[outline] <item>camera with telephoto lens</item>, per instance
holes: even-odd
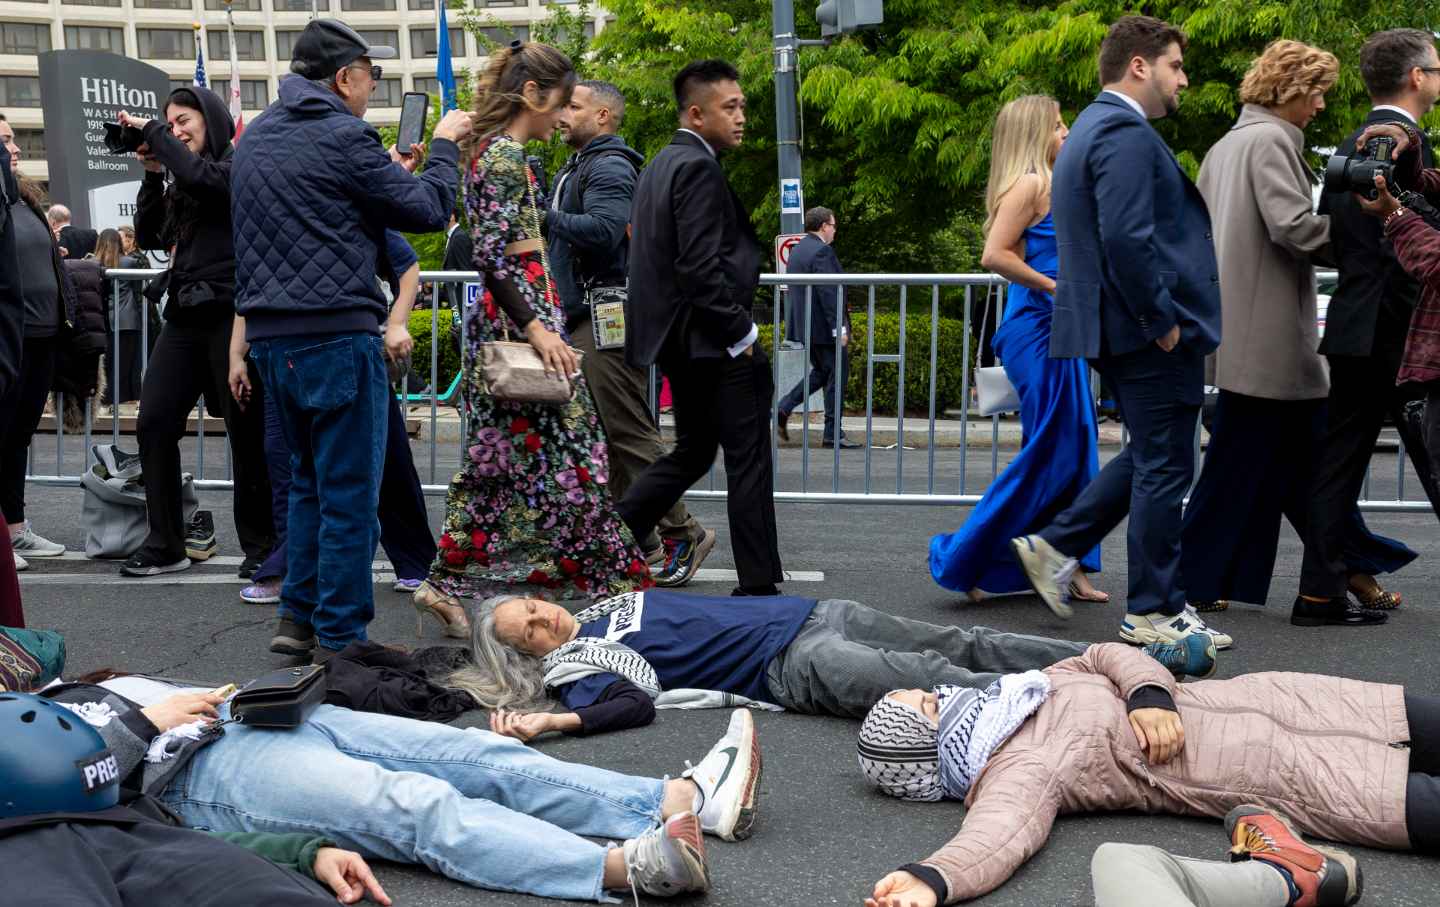
[[[1326,166],[1324,176],[1324,189],[1328,192],[1355,192],[1371,200],[1378,198],[1378,192],[1374,184],[1374,175],[1379,172],[1393,193],[1397,189],[1394,177],[1394,158],[1395,140],[1387,136],[1379,136],[1368,141],[1362,150],[1352,156],[1337,154],[1332,156]]]
[[[110,152],[117,155],[137,152],[144,143],[143,133],[138,129],[132,126],[123,126],[116,122],[105,122],[103,125],[105,133],[105,145]]]

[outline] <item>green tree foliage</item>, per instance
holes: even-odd
[[[1072,119],[1097,93],[1096,55],[1109,22],[1138,8],[1120,0],[1037,3],[1030,0],[886,0],[886,24],[820,48],[802,48],[799,61],[805,201],[836,209],[840,225],[836,249],[850,271],[979,271],[981,198],[988,168],[990,124],[1002,103],[1026,93],[1052,93]],[[670,79],[686,62],[705,57],[726,58],[740,69],[748,101],[746,142],[726,159],[727,172],[763,237],[779,232],[778,175],[776,164],[771,6],[761,0],[606,0],[610,23],[593,41],[580,28],[593,8],[549,6],[550,20],[532,28],[532,38],[557,43],[576,61],[582,78],[601,78],[619,85],[627,99],[625,138],[650,157],[668,142],[677,124]],[[1285,36],[1325,47],[1341,58],[1342,78],[1326,99],[1330,107],[1308,128],[1313,147],[1332,146],[1361,119],[1369,104],[1358,76],[1358,50],[1367,35],[1383,28],[1433,25],[1440,12],[1440,0],[1401,4],[1371,0],[1189,0],[1153,0],[1137,10],[1181,25],[1191,39],[1185,62],[1190,83],[1178,115],[1155,123],[1191,172],[1238,114],[1237,87],[1250,61],[1270,40]],[[482,11],[466,10],[455,1],[456,18],[487,47],[492,43],[479,30],[499,24]],[[552,174],[568,151],[557,141],[532,147]],[[810,0],[800,0],[796,31],[803,37],[819,37]],[[463,106],[469,103],[468,73],[458,72]],[[946,312],[954,315],[954,300],[947,297]]]
[[[887,4],[887,23],[883,30],[854,37],[809,60],[803,94],[808,103],[823,110],[825,126],[856,137],[863,158],[881,162],[864,169],[856,190],[867,194],[924,187],[936,198],[974,192],[983,185],[988,167],[988,137],[994,114],[1004,102],[1030,92],[1056,96],[1072,118],[1097,92],[1096,54],[1109,23],[1135,7],[1116,0],[1078,0],[1057,4],[936,0],[900,0]],[[1178,114],[1155,124],[1192,172],[1208,148],[1229,128],[1238,112],[1237,88],[1250,62],[1270,40],[1283,37],[1304,41],[1334,52],[1342,62],[1341,80],[1328,96],[1329,109],[1309,127],[1315,146],[1332,145],[1362,119],[1369,106],[1358,72],[1358,51],[1366,36],[1380,29],[1434,23],[1440,4],[1403,5],[1375,0],[1307,0],[1303,3],[1217,0],[1201,3],[1159,0],[1144,5],[1144,11],[1182,27],[1189,39],[1185,68],[1190,82]],[[902,135],[914,136],[911,142],[892,141]]]
[[[990,124],[1002,103],[1026,93],[1052,93],[1071,119],[1097,93],[1096,55],[1109,23],[1123,14],[1142,11],[1180,25],[1191,38],[1186,67],[1190,82],[1179,114],[1156,125],[1191,171],[1238,114],[1237,87],[1250,61],[1271,40],[1285,36],[1321,46],[1340,56],[1343,76],[1328,98],[1329,108],[1309,129],[1315,147],[1331,146],[1359,121],[1368,105],[1357,71],[1358,50],[1366,35],[1384,28],[1435,24],[1440,3],[1398,4],[1376,0],[1306,0],[1302,2],[1156,0],[1138,7],[1118,0],[1037,3],[1026,0],[887,0],[885,25],[800,54],[806,204],[825,204],[839,213],[838,252],[851,270],[977,270],[980,239],[975,228],[988,167]],[[769,2],[752,0],[609,0],[605,6],[616,18],[594,42],[586,73],[613,81],[624,89],[632,109],[624,133],[640,149],[653,154],[675,128],[668,79],[689,60],[712,55],[733,61],[740,70],[750,105],[746,144],[726,164],[762,235],[776,232],[778,205]],[[808,1],[797,10],[797,32],[803,37],[819,37]]]

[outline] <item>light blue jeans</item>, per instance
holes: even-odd
[[[607,848],[579,836],[625,839],[645,833],[660,822],[664,782],[556,760],[514,740],[483,730],[354,711],[321,704],[305,725],[289,731],[228,725],[222,738],[197,753],[160,796],[189,826],[216,831],[302,832],[322,836],[366,856],[424,865],[436,873],[482,888],[577,900],[606,900],[601,883]]]

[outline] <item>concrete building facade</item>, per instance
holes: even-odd
[[[192,83],[195,66],[193,23],[202,24],[205,69],[211,86],[226,95],[231,74],[224,0],[0,0],[0,111],[12,124],[22,151],[21,170],[36,180],[48,182],[37,54],[54,49],[86,49],[110,51],[144,61],[169,73],[173,86]],[[378,125],[398,122],[401,97],[405,91],[437,92],[435,0],[234,0],[233,7],[243,108],[249,121],[275,97],[278,78],[287,72],[293,42],[313,14],[312,1],[321,15],[343,19],[374,43],[396,46],[399,59],[383,61],[384,77],[372,100],[367,118]],[[572,3],[576,0],[466,0],[497,24],[484,32],[492,41],[528,40],[531,25],[548,17],[550,4]],[[459,12],[452,3],[447,15],[456,78],[479,65],[487,49],[458,26]],[[603,27],[604,13],[592,5],[593,19],[585,26],[588,35]]]

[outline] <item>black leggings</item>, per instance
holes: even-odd
[[[28,452],[32,437],[40,422],[51,388],[55,371],[58,339],[54,337],[41,338],[25,337],[19,375],[0,404],[0,507],[8,524],[17,525],[25,521],[25,478],[27,471]]]
[[[228,389],[229,345],[233,320],[229,316],[190,323],[173,320],[165,324],[143,381],[138,429],[138,443],[147,492],[149,531],[143,550],[167,563],[179,560],[185,553],[180,444],[187,431],[188,418],[202,395],[209,414],[223,416],[233,454],[235,527],[245,556],[263,558],[273,543],[274,530],[270,506],[271,494],[263,447],[263,391],[253,365],[250,370],[253,396],[243,411],[233,400]]]
[[[1411,758],[1406,794],[1406,823],[1413,851],[1440,856],[1440,698],[1406,693],[1404,697],[1410,734]]]

